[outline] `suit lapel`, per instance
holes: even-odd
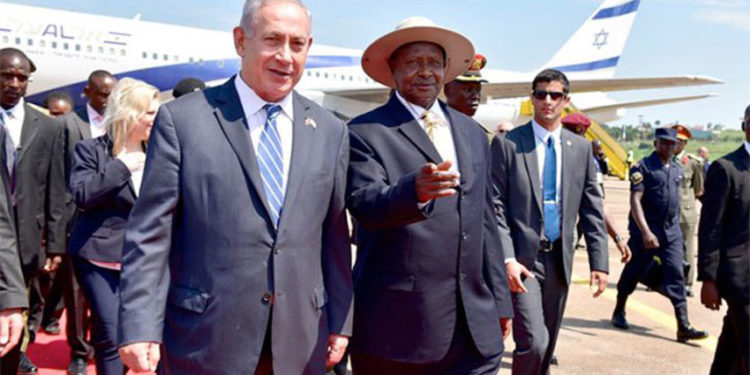
[[[434,145],[429,138],[424,130],[413,116],[403,105],[393,92],[387,104],[389,111],[397,122],[402,125],[398,129],[400,133],[406,137],[429,161],[438,164],[443,161]]]
[[[524,151],[524,159],[528,175],[538,208],[540,213],[543,213],[542,207],[541,186],[539,175],[538,158],[535,149],[535,142],[533,129],[530,121],[523,128],[522,139]]]
[[[234,78],[232,78],[221,87],[221,91],[217,96],[217,106],[213,111],[227,139],[238,158],[246,177],[250,180],[251,184],[258,195],[266,211],[266,218],[270,221],[270,209],[268,205],[254,150],[253,150],[245,115],[234,85]]]
[[[561,129],[561,154],[562,159],[561,164],[562,169],[560,173],[562,181],[561,182],[561,206],[562,215],[561,219],[565,220],[567,216],[565,215],[566,209],[566,205],[570,183],[571,183],[571,176],[576,168],[580,169],[587,164],[582,161],[576,159],[576,152],[573,152],[572,142],[570,139],[571,136],[577,136],[568,132],[564,129]],[[585,170],[583,170],[585,175]]]
[[[292,138],[292,148],[290,164],[287,180],[287,184],[279,224],[279,232],[285,227],[289,218],[293,213],[291,209],[298,194],[301,184],[304,180],[308,170],[307,165],[310,158],[309,156],[311,148],[315,141],[316,129],[312,126],[305,125],[305,121],[309,115],[309,107],[302,103],[297,94],[293,92],[293,104],[294,118],[292,126],[293,135]]]
[[[26,152],[32,143],[39,130],[38,117],[36,111],[27,104],[25,104],[25,114],[22,128],[20,145],[17,145],[16,165],[20,165]]]
[[[458,164],[458,168],[461,178],[460,184],[462,186],[473,178],[473,173],[470,143],[468,129],[469,124],[459,123],[459,121],[451,115],[444,103],[440,102],[441,107],[449,122]]]
[[[84,119],[79,118],[75,123],[77,124],[81,137],[82,140],[88,139],[92,138],[90,126],[88,122],[83,120]]]

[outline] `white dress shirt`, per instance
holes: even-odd
[[[289,172],[292,148],[293,129],[292,125],[293,121],[293,102],[291,93],[277,103],[269,103],[262,99],[241,79],[241,75],[237,74],[235,81],[236,88],[249,129],[253,148],[258,158],[258,147],[267,116],[266,112],[262,107],[267,104],[276,104],[280,106],[282,110],[276,120],[276,125],[280,136],[281,142],[283,161],[283,181],[282,190],[286,192],[287,181]]]
[[[429,109],[445,126],[437,126],[433,131],[433,143],[443,161],[450,160],[452,164],[449,171],[458,172],[458,161],[449,121],[445,115],[437,100],[433,104]],[[396,91],[396,96],[398,99],[417,121],[424,131],[425,129],[425,123],[421,118],[423,114],[427,109],[411,103],[407,101]]]
[[[744,143],[745,149],[748,153],[749,155],[750,153],[750,142],[747,141]]]
[[[554,147],[556,155],[556,186],[555,199],[558,211],[561,212],[561,183],[562,161],[562,143],[561,139],[562,127],[561,125],[551,132],[548,131],[532,119],[532,125],[535,141],[535,149],[537,157],[540,187],[544,186],[543,176],[544,164],[548,139],[550,135],[554,137]]]
[[[18,148],[20,144],[23,124],[25,117],[24,99],[22,97],[15,106],[6,110],[0,108],[0,111],[5,112],[2,114],[6,129],[15,147]]]
[[[101,136],[105,134],[106,130],[104,124],[104,117],[100,114],[87,102],[86,108],[89,120],[90,129],[92,138],[96,138]]]

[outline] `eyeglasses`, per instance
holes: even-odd
[[[535,99],[540,100],[544,100],[547,98],[548,94],[552,100],[556,101],[561,99],[565,97],[567,95],[563,92],[555,91],[533,90],[532,95]]]

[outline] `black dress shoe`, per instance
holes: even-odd
[[[67,375],[86,375],[87,369],[87,361],[83,358],[77,357],[72,359],[67,369]]]
[[[20,358],[18,370],[17,375],[32,375],[38,373],[38,369],[36,365],[31,361],[25,353],[21,353]]]
[[[42,326],[42,330],[46,333],[52,335],[56,335],[60,333],[61,331],[60,324],[59,326],[59,321],[54,321],[49,324],[45,325]]]
[[[559,364],[557,357],[553,354],[551,358],[550,363],[552,365],[558,366]]]
[[[687,288],[686,289],[686,296],[689,297],[694,297],[694,294],[691,288],[689,287]]]
[[[630,328],[629,324],[626,319],[625,315],[625,311],[623,310],[616,309],[613,313],[612,319],[611,321],[614,326],[621,329],[625,329],[625,330]]]
[[[694,327],[679,327],[677,333],[677,341],[681,343],[685,343],[689,340],[699,340],[707,338],[708,336],[707,332],[695,329]]]

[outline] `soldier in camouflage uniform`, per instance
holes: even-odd
[[[685,150],[688,141],[692,136],[690,131],[683,125],[677,124],[672,127],[677,131],[678,143],[675,152],[675,158],[678,163],[683,169],[683,179],[680,188],[680,226],[683,238],[683,242],[685,247],[685,261],[690,265],[688,274],[684,276],[687,296],[693,297],[692,286],[696,273],[696,233],[698,214],[697,215],[696,199],[702,195],[704,190],[704,180],[702,159],[692,154],[688,154]]]

